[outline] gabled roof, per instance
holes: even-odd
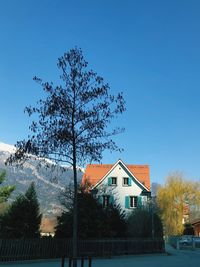
[[[119,163],[123,164],[126,169],[137,179],[140,184],[141,184],[149,190],[150,190],[150,183],[149,166],[147,165],[129,165],[124,164],[121,160],[119,160],[114,164],[91,164],[87,165],[85,172],[82,179],[82,184],[84,184],[87,182],[93,187],[95,187],[111,170],[111,169]]]

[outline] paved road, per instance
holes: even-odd
[[[167,249],[170,254],[169,256],[168,254],[162,255],[143,255],[135,256],[123,257],[105,260],[101,262],[101,260],[96,260],[94,263],[93,267],[126,267],[180,267],[196,267],[200,266],[200,251],[194,251],[182,250],[177,252],[172,249]]]
[[[92,267],[198,267],[200,264],[200,250],[191,251],[187,250],[183,250],[177,251],[167,245],[167,249],[168,254],[158,255],[159,254],[143,255],[127,256],[119,257],[115,257],[111,259],[97,259],[93,260]],[[1,265],[7,267],[60,267],[61,265],[60,261],[42,261],[26,263],[0,264]],[[65,267],[68,267],[68,264],[66,262]],[[84,267],[88,267],[86,263]]]

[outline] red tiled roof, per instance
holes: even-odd
[[[95,186],[111,169],[114,165],[115,164],[90,164],[88,165],[87,166],[85,172],[82,179],[82,184],[86,184],[86,180],[91,186]],[[132,174],[136,177],[138,181],[142,183],[146,188],[150,190],[150,183],[149,166],[147,165],[125,165]]]

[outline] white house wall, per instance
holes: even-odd
[[[96,195],[102,195],[104,194],[113,195],[115,203],[120,204],[121,208],[125,210],[125,196],[139,196],[143,190],[143,188],[139,185],[132,179],[131,185],[129,186],[124,186],[123,183],[123,178],[128,177],[126,178],[131,178],[131,177],[124,168],[121,164],[117,164],[115,167],[96,188],[98,189],[98,194]],[[113,185],[109,186],[108,183],[108,178],[111,177],[117,177],[117,185]]]

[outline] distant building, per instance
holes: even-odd
[[[40,229],[40,235],[43,236],[52,236],[52,238],[55,234],[55,228],[57,224],[57,220],[56,217],[50,217],[52,218],[44,217],[43,217],[41,222]]]
[[[111,204],[115,204],[116,205],[120,204],[121,208],[127,212],[139,207],[146,205],[149,197],[150,197],[150,184],[149,165],[129,165],[125,164],[122,160],[118,160],[115,164],[93,164],[87,165],[85,172],[82,179],[82,185],[89,184],[92,193],[97,197],[101,204],[105,207]]]
[[[198,219],[196,219],[191,222],[191,224],[193,227],[194,228],[194,232],[195,236],[200,236],[200,218]]]

